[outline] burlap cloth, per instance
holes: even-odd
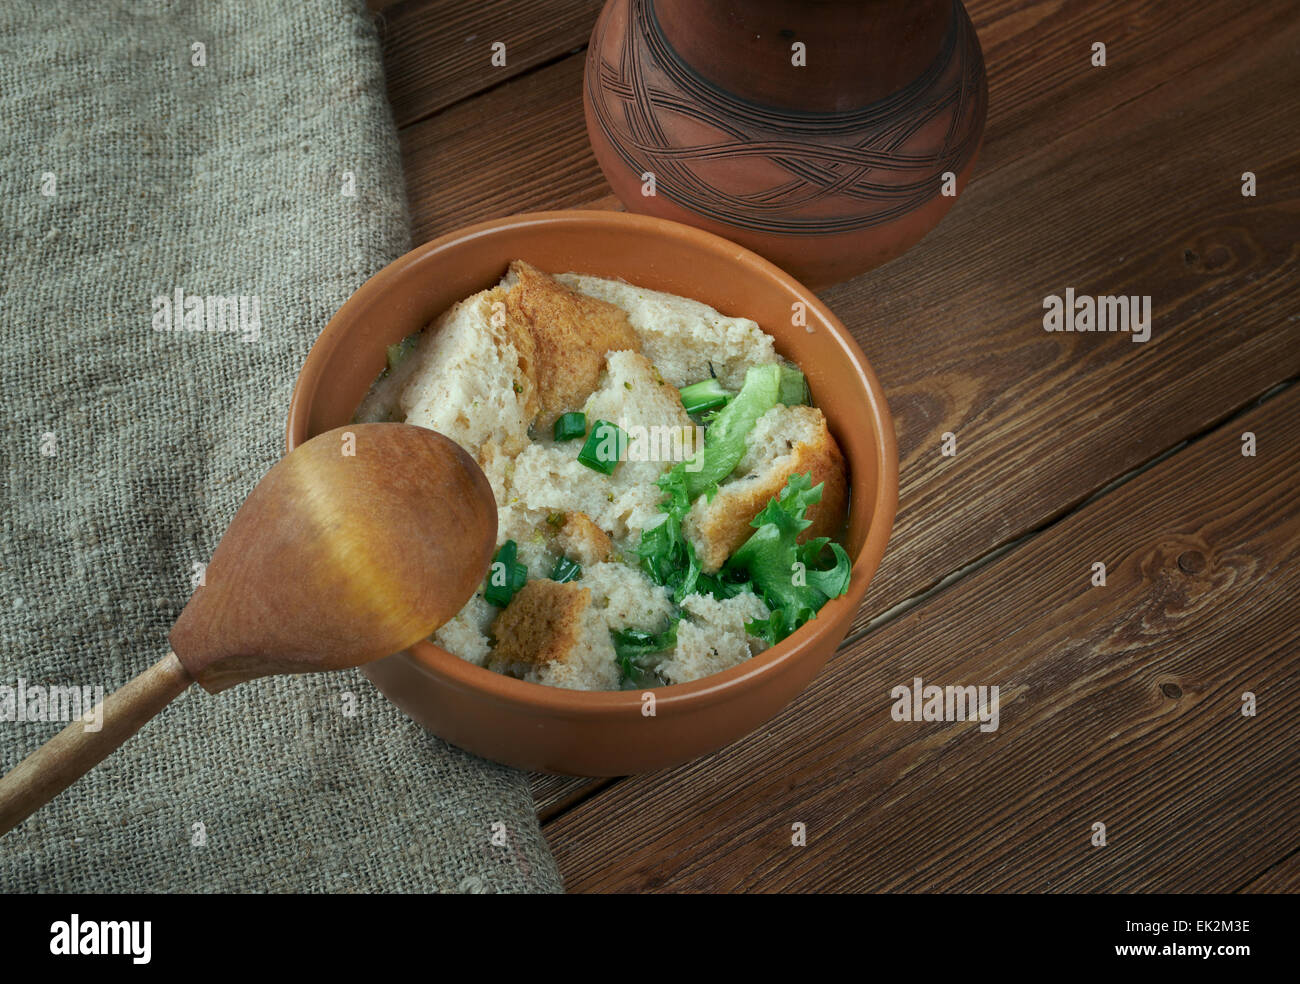
[[[166,633],[191,592],[192,564],[206,560],[243,497],[280,454],[286,409],[297,370],[327,319],[364,280],[407,248],[409,235],[399,157],[374,29],[360,2],[7,3],[0,5],[0,328],[3,401],[3,536],[0,540],[0,686],[49,684],[116,687],[166,653]],[[255,681],[213,697],[194,687],[73,788],[0,840],[0,891],[552,891],[561,888],[522,774],[476,759],[435,739],[400,714],[357,673]],[[188,294],[245,295],[260,301],[260,337],[231,332],[156,330],[153,300],[180,287]],[[0,721],[0,768],[7,771],[63,724]],[[343,194],[348,172],[355,176],[355,198]]]

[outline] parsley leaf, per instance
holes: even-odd
[[[843,547],[825,537],[817,538],[800,545],[796,537],[812,524],[805,516],[808,507],[820,501],[823,485],[811,486],[811,472],[790,477],[785,487],[750,523],[757,530],[732,556],[723,567],[722,575],[733,580],[744,575],[771,611],[768,619],[750,620],[747,629],[770,645],[780,641],[816,615],[827,600],[847,593],[852,565]],[[820,567],[822,557],[828,547],[831,553],[831,567]]]

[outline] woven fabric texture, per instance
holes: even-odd
[[[410,245],[401,167],[373,25],[359,1],[208,3],[4,4],[0,9],[0,327],[3,416],[0,564],[0,766],[5,772],[63,726],[61,721],[16,719],[57,713],[33,686],[118,687],[167,652],[167,631],[191,594],[193,578],[251,487],[282,453],[285,414],[296,373],[327,319],[358,286]],[[405,718],[356,672],[254,681],[214,696],[193,687],[84,779],[0,840],[0,891],[557,891],[561,884],[537,823],[525,776],[452,749]],[[198,310],[188,297],[240,298]]]

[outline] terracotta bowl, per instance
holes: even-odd
[[[716,750],[755,729],[799,693],[843,640],[884,552],[896,509],[898,471],[893,426],[880,385],[859,348],[831,311],[809,290],[757,255],[704,231],[652,217],[598,210],[524,214],[469,227],[420,246],[369,279],[337,312],[311,350],[293,392],[287,428],[287,448],[349,421],[385,362],[385,347],[420,329],[454,302],[496,282],[515,257],[549,272],[582,271],[700,300],[729,315],[750,317],[776,339],[778,351],[804,368],[814,401],[824,412],[850,466],[850,516],[844,545],[854,563],[848,595],[827,603],[817,618],[787,639],[740,666],[699,681],[654,689],[653,715],[643,692],[575,692],[524,682],[479,668],[427,642],[368,666],[364,672],[389,699],[428,730],[475,754],[519,768],[574,775],[620,775],[666,768]],[[806,310],[806,326],[791,324],[796,304]]]

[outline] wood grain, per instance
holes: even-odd
[[[568,811],[545,828],[570,891],[737,890],[1231,891],[1293,849],[1300,834],[1300,748],[1293,725],[1300,708],[1300,626],[1294,616],[1300,569],[1300,389],[1295,387],[1071,516],[1024,546],[837,656],[830,670],[764,731],[711,758],[671,772],[625,780]],[[931,683],[1001,686],[1000,728],[985,735],[974,722],[897,722],[890,717],[891,689],[918,676]],[[808,847],[791,847],[791,823],[807,823]],[[1242,457],[1241,433],[1256,433],[1260,456]],[[1090,586],[1091,563],[1107,563],[1107,586]],[[1094,822],[1106,823],[1108,846],[1090,844]],[[1240,714],[1245,691],[1257,695],[1258,716]]]
[[[1271,385],[1300,373],[1300,327],[1288,298],[1298,270],[1295,230],[1300,222],[1300,147],[1283,138],[1287,105],[1262,106],[1253,94],[1268,83],[1300,89],[1299,22],[1209,75],[1192,75],[1148,94],[1140,103],[1079,128],[972,184],[966,196],[936,233],[899,261],[826,292],[827,301],[849,324],[884,383],[899,435],[901,498],[894,539],[857,622],[858,631],[878,612],[1073,507],[1108,482],[1246,404]],[[1043,298],[1068,287],[1090,294],[1151,295],[1154,322],[1151,342],[1138,345],[1125,335],[1049,334],[1041,328]],[[1268,179],[1268,192],[1253,200],[1240,196],[1240,175],[1248,162]],[[939,454],[944,432],[957,436],[956,457]],[[1191,113],[1215,140],[1186,125]]]
[[[399,128],[425,118],[451,104],[508,81],[544,63],[585,46],[603,0],[490,0],[470,3],[447,0],[369,1],[380,32],[389,98]],[[506,65],[492,65],[492,44],[499,41],[506,45]]]
[[[1256,38],[1273,34],[1290,20],[1286,4],[1274,1],[1241,4],[1227,21],[1214,0],[1185,5],[1162,4],[1138,17],[1125,5],[999,2],[968,3],[985,51],[990,87],[990,116],[976,181],[1050,141],[1111,112],[1122,112],[1129,103],[1185,74],[1236,56]],[[614,203],[587,144],[580,97],[583,53],[537,70],[479,98],[402,131],[402,138],[416,243],[469,222],[546,207],[603,206]],[[1111,39],[1112,59],[1107,69],[1092,69],[1088,61],[1092,37]],[[500,130],[506,129],[518,154],[502,152]],[[551,167],[537,181],[539,158]],[[463,164],[469,171],[447,171],[446,164]],[[390,73],[403,74],[385,54]],[[542,159],[535,151],[542,146],[549,152]]]
[[[1245,893],[1258,894],[1295,894],[1300,891],[1300,850],[1295,850],[1283,860],[1276,863],[1244,885],[1241,891]]]
[[[614,778],[594,778],[563,776],[535,773],[530,776],[530,785],[539,819],[543,824],[558,816],[586,798],[595,795],[621,780]]]
[[[1226,7],[1220,0],[1193,0],[1138,3],[1065,3],[1060,0],[968,0],[967,5],[980,37],[989,74],[990,108],[989,133],[997,139],[976,175],[978,179],[1040,147],[1044,141],[1108,115],[1129,113],[1131,103],[1158,87],[1178,84],[1179,77],[1194,71],[1217,73],[1224,61],[1236,59],[1257,41],[1293,24],[1295,13],[1288,0],[1249,0]],[[1091,63],[1093,42],[1107,44],[1107,66],[1095,68]]]
[[[452,107],[429,120],[402,131],[402,147],[415,243],[473,222],[524,211],[582,206],[610,195],[585,136],[581,98],[582,58],[576,56],[509,82],[473,100]]]
[[[1114,479],[1239,409],[1275,382],[1300,373],[1300,328],[1287,299],[1296,275],[1300,154],[1284,139],[1286,104],[1261,110],[1252,94],[1269,79],[1300,88],[1294,25],[1224,73],[1165,86],[1129,108],[1066,134],[974,184],[957,209],[925,243],[895,263],[826,292],[826,299],[850,326],[884,382],[897,424],[901,464],[901,501],[893,541],[854,628],[856,634],[883,611],[932,587],[946,575],[1056,518]],[[1151,294],[1155,321],[1152,341],[1138,346],[1125,336],[1050,335],[1041,330],[1041,299],[1068,286],[1087,293]],[[548,778],[535,785],[545,816],[552,816],[581,785]],[[1252,200],[1239,195],[1242,159],[1270,178],[1268,194]],[[1208,146],[1184,122],[1192,109],[1222,139]],[[958,455],[945,459],[938,451],[945,431],[958,435]]]
[[[1294,9],[1281,1],[1238,4],[1229,12],[1212,0],[1142,5],[970,0],[989,66],[991,110],[981,163],[969,192],[935,233],[899,261],[825,293],[856,335],[884,381],[898,422],[903,489],[894,541],[855,627],[860,635],[873,618],[1077,508],[1101,487],[1244,407],[1258,394],[1300,370],[1300,329],[1284,294],[1295,270],[1299,158],[1287,134],[1298,90]],[[479,219],[541,207],[616,207],[587,147],[579,101],[582,55],[547,62],[565,49],[550,45],[549,53],[495,78],[473,69],[472,57],[433,85],[444,66],[422,65],[413,45],[405,71],[426,74],[399,118],[406,123],[465,99],[401,131],[417,242]],[[1041,298],[1066,286],[1093,293],[1150,293],[1157,312],[1154,341],[1138,347],[1122,337],[1051,336],[1040,330]],[[534,791],[544,820],[591,808],[623,784],[535,776]],[[1260,175],[1259,198],[1239,197],[1240,171]],[[939,457],[938,437],[947,430],[959,435],[958,457]],[[1095,70],[1088,62],[1093,40],[1107,42],[1109,66]],[[548,4],[561,19],[587,6],[590,19],[599,4]],[[807,722],[799,741],[820,742],[817,725]],[[391,86],[402,63],[386,53]],[[945,592],[964,591],[969,575]]]

